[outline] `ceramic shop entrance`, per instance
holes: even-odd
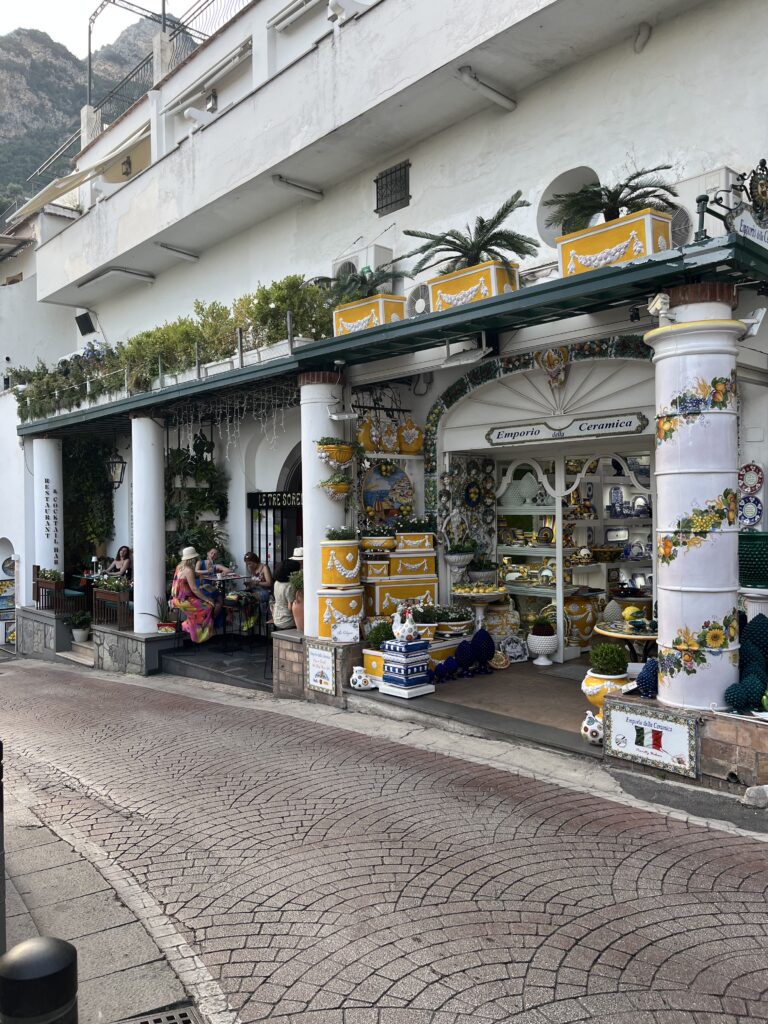
[[[465,394],[444,411],[435,435],[437,513],[440,528],[448,539],[464,534],[477,540],[488,557],[499,564],[499,578],[509,601],[483,593],[484,584],[472,583],[463,567],[450,567],[446,584],[453,599],[481,606],[487,627],[497,642],[512,633],[525,640],[535,617],[544,614],[557,629],[551,667],[537,667],[526,659],[488,677],[454,681],[439,687],[429,701],[462,718],[470,708],[492,728],[503,728],[505,718],[518,736],[529,734],[553,745],[584,749],[579,733],[587,703],[580,690],[595,625],[602,620],[605,607],[637,605],[652,619],[655,567],[653,467],[654,432],[654,374],[647,347],[638,339],[624,340],[630,357],[616,358],[621,338],[511,356],[482,371],[491,378],[475,383],[469,374]],[[515,643],[507,651],[514,657]]]

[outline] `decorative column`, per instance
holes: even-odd
[[[64,566],[62,442],[58,440],[35,438],[33,443],[34,483],[35,562],[42,568],[63,571]]]
[[[318,637],[319,603],[317,593],[321,586],[321,553],[320,542],[324,540],[327,526],[342,526],[345,521],[345,503],[333,501],[318,484],[329,475],[330,469],[318,458],[315,442],[324,436],[338,435],[339,425],[330,419],[328,409],[337,406],[341,391],[338,374],[314,371],[299,375],[301,416],[302,494],[303,517],[305,636]]]
[[[670,311],[644,339],[654,350],[656,397],[656,499],[659,701],[667,705],[695,709],[724,708],[724,690],[738,680],[738,588],[736,342],[746,329],[744,324],[730,318],[736,300],[733,287],[719,283],[701,283],[669,289]]]
[[[148,416],[133,416],[131,426],[133,497],[133,518],[134,632],[139,633],[156,633],[157,615],[156,600],[166,594],[164,483],[164,431],[162,425]]]

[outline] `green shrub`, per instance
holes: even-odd
[[[600,643],[592,647],[590,654],[590,663],[592,668],[596,673],[604,675],[621,675],[626,672],[628,663],[628,654],[625,647],[609,643]]]
[[[326,527],[326,539],[332,541],[355,540],[357,536],[356,529],[347,526],[335,527]],[[348,478],[342,474],[342,479],[338,482],[347,482]],[[333,478],[328,478],[329,483]]]
[[[385,641],[394,639],[394,635],[391,624],[387,622],[381,622],[372,627],[365,641],[367,647],[373,649],[380,649],[380,645]]]
[[[86,611],[75,611],[64,620],[65,624],[72,629],[89,629],[92,621],[90,613]]]

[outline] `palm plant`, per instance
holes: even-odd
[[[553,209],[546,223],[548,227],[559,226],[564,234],[586,228],[594,216],[602,213],[606,222],[622,216],[622,210],[628,214],[649,208],[666,212],[673,212],[678,207],[671,199],[678,196],[676,189],[665,180],[662,172],[671,170],[673,165],[663,164],[649,169],[635,171],[623,180],[612,185],[586,184],[576,191],[553,195],[544,205]]]
[[[390,291],[394,283],[407,275],[394,269],[391,264],[385,264],[374,269],[364,268],[333,278],[316,278],[313,282],[326,289],[329,305],[333,307],[375,296],[385,290]]]
[[[425,239],[424,244],[404,255],[401,259],[417,256],[421,257],[412,269],[413,276],[432,267],[441,267],[440,273],[445,274],[491,260],[500,262],[509,272],[513,269],[507,254],[512,253],[519,257],[535,256],[540,245],[535,239],[500,227],[515,210],[531,205],[520,198],[522,194],[519,189],[488,219],[478,216],[472,229],[467,223],[463,232],[453,228],[438,234],[413,230],[404,230],[405,235]]]

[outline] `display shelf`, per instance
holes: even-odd
[[[504,555],[517,555],[525,557],[556,556],[557,546],[554,544],[550,546],[526,546],[504,545],[497,545],[497,553]],[[563,553],[570,553],[578,549],[574,547],[563,547]]]
[[[620,518],[610,518],[606,517],[603,521],[603,523],[613,526],[627,526],[630,524],[635,527],[644,527],[651,526],[653,522],[652,518],[636,518],[632,517]]]
[[[526,586],[511,584],[506,584],[505,588],[508,594],[527,596],[534,596],[551,597],[556,596],[557,591],[555,586],[548,587]],[[576,591],[579,587],[567,586],[563,586],[563,594],[569,595]]]
[[[532,516],[545,515],[554,515],[556,511],[556,506],[540,506],[532,505],[510,506],[504,506],[497,503],[497,516],[502,515],[528,515]]]
[[[363,457],[369,459],[379,459],[383,461],[388,460],[413,461],[424,461],[424,454],[412,454],[388,452],[371,452],[365,451]]]
[[[622,559],[606,562],[591,562],[586,564],[570,566],[571,571],[575,572],[607,567],[607,568],[632,566],[641,567],[650,567],[653,561],[650,559]]]

